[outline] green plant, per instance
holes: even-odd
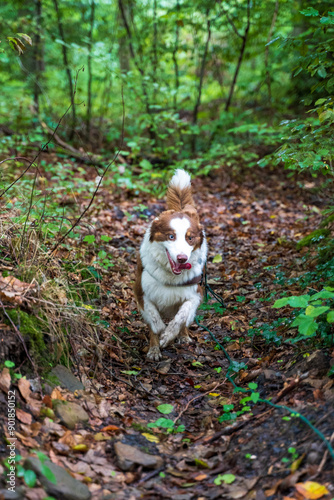
[[[236,477],[232,474],[222,474],[224,475],[219,474],[214,480],[214,484],[219,486],[223,483],[227,484],[231,484],[235,481]]]
[[[185,426],[181,424],[176,427],[175,426],[176,424],[171,419],[167,419],[162,417],[153,422],[147,424],[148,429],[149,428],[153,428],[165,429],[168,434],[173,433],[179,433],[184,432],[185,428]]]
[[[257,387],[258,387],[256,383],[249,383],[248,386],[251,391],[252,391],[250,395],[243,398],[239,400],[239,405],[241,405],[241,409],[238,411],[233,411],[235,406],[234,404],[223,405],[223,409],[224,413],[217,419],[221,423],[225,421],[236,420],[238,416],[242,415],[247,412],[251,412],[251,407],[246,403],[251,402],[256,404],[260,398],[260,394],[256,391]]]
[[[288,453],[291,455],[288,457],[283,457],[281,461],[284,463],[288,463],[293,462],[297,459],[299,455],[298,454],[296,451],[296,448],[292,447],[289,447],[288,449]]]
[[[32,488],[36,485],[37,479],[36,473],[32,470],[24,468],[24,458],[20,455],[16,455],[15,458],[8,458],[3,464],[10,470],[14,470],[10,468],[14,466],[17,477],[22,477],[25,483],[28,487]],[[33,453],[36,454],[41,464],[41,472],[48,480],[54,484],[56,484],[56,478],[54,474],[51,470],[45,463],[49,458],[43,453],[37,450],[32,450]]]
[[[4,365],[5,367],[9,368],[10,373],[12,378],[18,379],[22,378],[22,374],[16,373],[14,372],[15,364],[15,363],[9,360],[5,360]]]
[[[298,327],[299,335],[293,339],[289,339],[289,343],[295,343],[301,340],[307,340],[316,336],[317,330],[322,330],[322,333],[330,333],[332,323],[334,323],[334,288],[330,287],[325,287],[323,290],[312,295],[305,295],[285,297],[279,299],[274,303],[273,308],[279,308],[289,306],[300,310],[291,324],[291,327]]]

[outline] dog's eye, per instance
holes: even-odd
[[[168,237],[170,240],[174,240],[175,238],[175,236],[173,234],[169,234]]]
[[[191,241],[192,241],[193,237],[192,236],[188,236],[188,240]]]

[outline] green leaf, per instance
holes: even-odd
[[[54,474],[50,468],[43,464],[41,468],[41,472],[48,480],[54,484],[56,484],[56,478]]]
[[[254,402],[252,403],[257,403],[260,398],[260,394],[258,392],[254,392],[250,394],[252,395],[250,396],[252,401]]]
[[[306,315],[312,318],[318,317],[319,316],[330,309],[328,306],[314,307],[313,306],[312,310],[308,310],[310,306],[305,310]]]
[[[300,11],[298,11],[302,14],[306,16],[318,16],[320,12],[312,7],[307,7],[307,9]]]
[[[229,484],[230,484],[234,482],[236,478],[233,474],[226,474],[222,475],[218,475],[214,480],[214,484],[218,485],[219,487],[222,483]]]
[[[311,296],[310,302],[311,300],[312,302],[319,299],[325,299],[334,298],[334,294],[333,292],[328,290],[329,289],[325,289]]]
[[[334,321],[334,310],[331,310],[327,315],[327,322],[329,323],[333,323]]]
[[[248,387],[252,390],[256,390],[258,386],[258,384],[253,382],[252,382],[248,384]]]
[[[310,296],[306,295],[301,295],[303,296],[295,296],[289,297],[288,301],[288,305],[295,308],[306,307],[307,307]]]
[[[153,422],[148,424],[147,427],[151,428],[158,427],[167,428],[167,429],[175,427],[174,426],[174,424],[173,420],[164,418],[160,418]]]
[[[276,308],[286,307],[284,306],[288,305],[289,298],[287,297],[283,297],[283,298],[276,300],[273,306],[271,307]]]
[[[27,486],[32,488],[33,487],[35,486],[37,478],[35,472],[31,470],[25,470],[24,473],[24,480]]]
[[[85,236],[83,241],[86,242],[90,243],[94,243],[96,238],[95,239],[95,235],[87,235]]]
[[[15,363],[9,360],[6,360],[4,363],[5,367],[10,368],[11,368],[15,367]]]
[[[223,408],[224,412],[229,412],[234,409],[234,405],[233,404],[229,404],[227,405],[223,405]]]
[[[109,242],[112,238],[109,236],[105,235],[101,235],[101,240],[104,241]]]
[[[157,409],[160,413],[165,414],[170,414],[174,410],[174,406],[170,404],[163,404],[158,406],[157,405]]]
[[[298,326],[298,331],[302,334],[306,336],[310,336],[314,333],[315,333],[318,327],[318,325],[314,320],[312,317],[301,314],[294,321],[291,326],[294,327],[294,326]]]
[[[222,259],[223,261],[221,254],[220,256],[219,254],[215,256],[212,261],[214,263],[218,263],[222,262]]]
[[[141,371],[131,370],[123,370],[120,372],[128,375],[138,375],[140,372]]]

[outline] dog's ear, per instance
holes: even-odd
[[[184,213],[189,217],[192,219],[195,219],[198,223],[199,219],[198,214],[196,208],[191,205],[186,205],[184,209],[183,208],[183,213]]]

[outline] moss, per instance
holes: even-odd
[[[22,335],[28,337],[31,351],[39,357],[43,357],[45,360],[46,354],[46,348],[44,340],[43,323],[41,319],[36,316],[27,313],[19,309],[7,310],[7,313],[13,322],[19,329]]]
[[[321,229],[318,229],[314,231],[304,238],[298,242],[297,247],[298,248],[304,247],[313,244],[318,244],[325,239],[330,235],[330,230],[325,228]]]

